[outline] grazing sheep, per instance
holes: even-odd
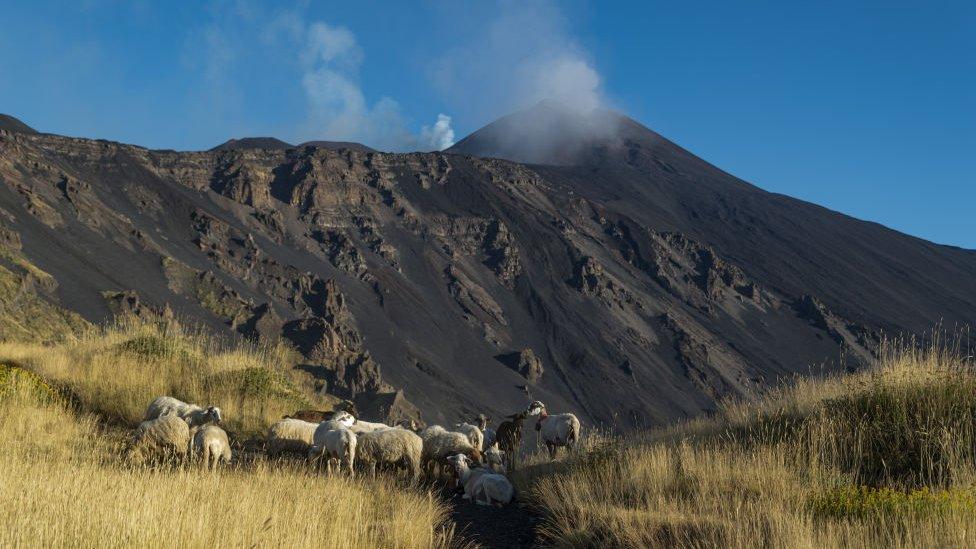
[[[496,443],[484,452],[484,456],[487,467],[496,473],[503,474],[507,474],[507,470],[504,461],[504,452],[500,449]]]
[[[520,452],[522,435],[522,424],[528,413],[524,411],[508,416],[509,420],[501,423],[497,430],[496,439],[500,448],[504,453],[507,463],[507,468],[512,471],[515,471],[518,457]]]
[[[550,459],[555,460],[556,454],[559,447],[566,447],[571,450],[579,442],[581,423],[574,414],[568,413],[549,415],[542,401],[534,401],[529,407],[527,411],[529,415],[539,416],[536,427],[540,434],[549,452]]]
[[[142,422],[134,431],[124,453],[125,459],[135,464],[152,463],[161,462],[174,459],[181,463],[185,460],[190,444],[190,429],[186,422],[176,415],[168,414],[154,419]]]
[[[358,435],[370,432],[381,430],[393,429],[394,428],[384,423],[371,422],[360,420],[358,420],[349,428]]]
[[[423,449],[423,441],[417,434],[405,429],[395,428],[387,428],[364,433],[358,436],[357,458],[362,465],[369,468],[371,476],[375,476],[376,466],[406,468],[414,481],[418,480]]]
[[[281,419],[273,424],[268,430],[266,449],[268,455],[274,457],[287,453],[298,454],[306,456],[314,441],[314,435],[318,424],[296,419]]]
[[[464,490],[464,498],[469,499],[480,505],[494,505],[502,506],[511,502],[514,496],[514,487],[505,475],[495,473],[485,468],[471,468],[469,459],[464,454],[458,454],[448,458],[450,463],[454,466],[460,483]]]
[[[467,436],[461,433],[449,431],[438,425],[434,425],[427,428],[419,433],[423,443],[422,463],[429,474],[436,478],[441,462],[451,455],[464,454],[473,460],[480,462],[482,457],[479,449],[473,446]]]
[[[206,425],[197,430],[192,439],[192,453],[201,457],[204,465],[209,469],[213,470],[217,467],[218,463],[222,461],[226,464],[230,463],[232,455],[229,439],[227,433],[220,427],[213,425]]]
[[[222,420],[220,408],[212,406],[206,408],[193,404],[189,404],[173,397],[167,396],[160,396],[153,400],[148,406],[144,416],[144,421],[155,419],[164,415],[172,414],[184,419],[191,428],[211,424],[219,424]]]
[[[333,459],[338,461],[340,472],[345,465],[351,477],[354,476],[354,466],[358,442],[358,436],[348,428],[355,422],[353,417],[345,412],[339,412],[334,419],[320,423],[316,429],[313,438],[313,445],[309,451],[309,456],[313,459],[323,455],[327,455],[327,471],[331,475]]]
[[[457,423],[454,427],[454,431],[464,434],[468,439],[472,445],[480,451],[484,451],[484,436],[481,430],[477,426],[466,423]]]
[[[496,431],[487,426],[491,420],[491,417],[484,414],[479,414],[475,420],[475,424],[481,431],[483,435],[483,450],[491,447],[496,444],[497,436]]]

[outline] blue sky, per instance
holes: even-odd
[[[976,3],[972,2],[595,2],[297,2],[220,1],[206,2],[0,2],[0,109],[43,131],[111,139],[157,148],[206,149],[231,137],[271,135],[294,142],[310,139],[352,139],[388,149],[439,148],[502,115],[545,96],[617,108],[720,167],[768,190],[795,196],[937,242],[976,249]]]

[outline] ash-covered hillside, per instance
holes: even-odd
[[[752,395],[785,376],[820,368],[854,367],[870,359],[882,333],[921,332],[941,320],[946,326],[976,321],[976,252],[937,245],[752,186],[719,170],[630,119],[604,112],[596,121],[546,105],[494,123],[444,153],[386,154],[359,147],[279,146],[259,148],[228,146],[205,152],[152,151],[132,145],[27,132],[11,117],[0,128],[0,208],[4,267],[41,299],[99,322],[119,312],[172,312],[237,337],[289,340],[306,358],[300,365],[323,391],[354,400],[377,413],[411,411],[404,398],[424,411],[424,420],[442,422],[483,410],[499,417],[540,398],[553,410],[575,410],[586,422],[607,422],[627,429],[711,410],[720,397]],[[539,120],[557,129],[557,139],[536,134]]]

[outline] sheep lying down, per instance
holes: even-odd
[[[191,428],[211,424],[219,424],[222,419],[220,408],[213,406],[204,408],[195,404],[190,404],[169,396],[160,396],[153,400],[147,408],[144,417],[144,421],[152,420],[165,415],[175,415],[183,419]]]
[[[464,497],[480,505],[505,505],[511,502],[514,496],[514,488],[508,478],[501,474],[494,473],[489,469],[481,467],[475,468],[470,468],[471,460],[463,454],[458,454],[448,458],[450,463],[454,466],[458,474],[459,481],[464,490]]]

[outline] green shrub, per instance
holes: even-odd
[[[186,347],[179,339],[162,337],[157,335],[140,335],[127,340],[119,344],[117,347],[119,351],[133,354],[148,359],[158,359],[175,358],[181,360],[188,360],[190,357],[190,353]]]
[[[41,377],[17,364],[9,362],[0,363],[0,399],[15,397],[25,397],[39,403],[51,403],[60,401],[60,395],[58,389],[52,386]]]
[[[947,490],[933,490],[927,487],[910,491],[901,491],[889,488],[877,488],[865,486],[842,486],[816,495],[810,499],[810,507],[816,516],[837,519],[854,518],[861,519],[904,516],[921,517],[940,516],[959,511],[976,513],[976,499],[970,490],[951,489]]]

